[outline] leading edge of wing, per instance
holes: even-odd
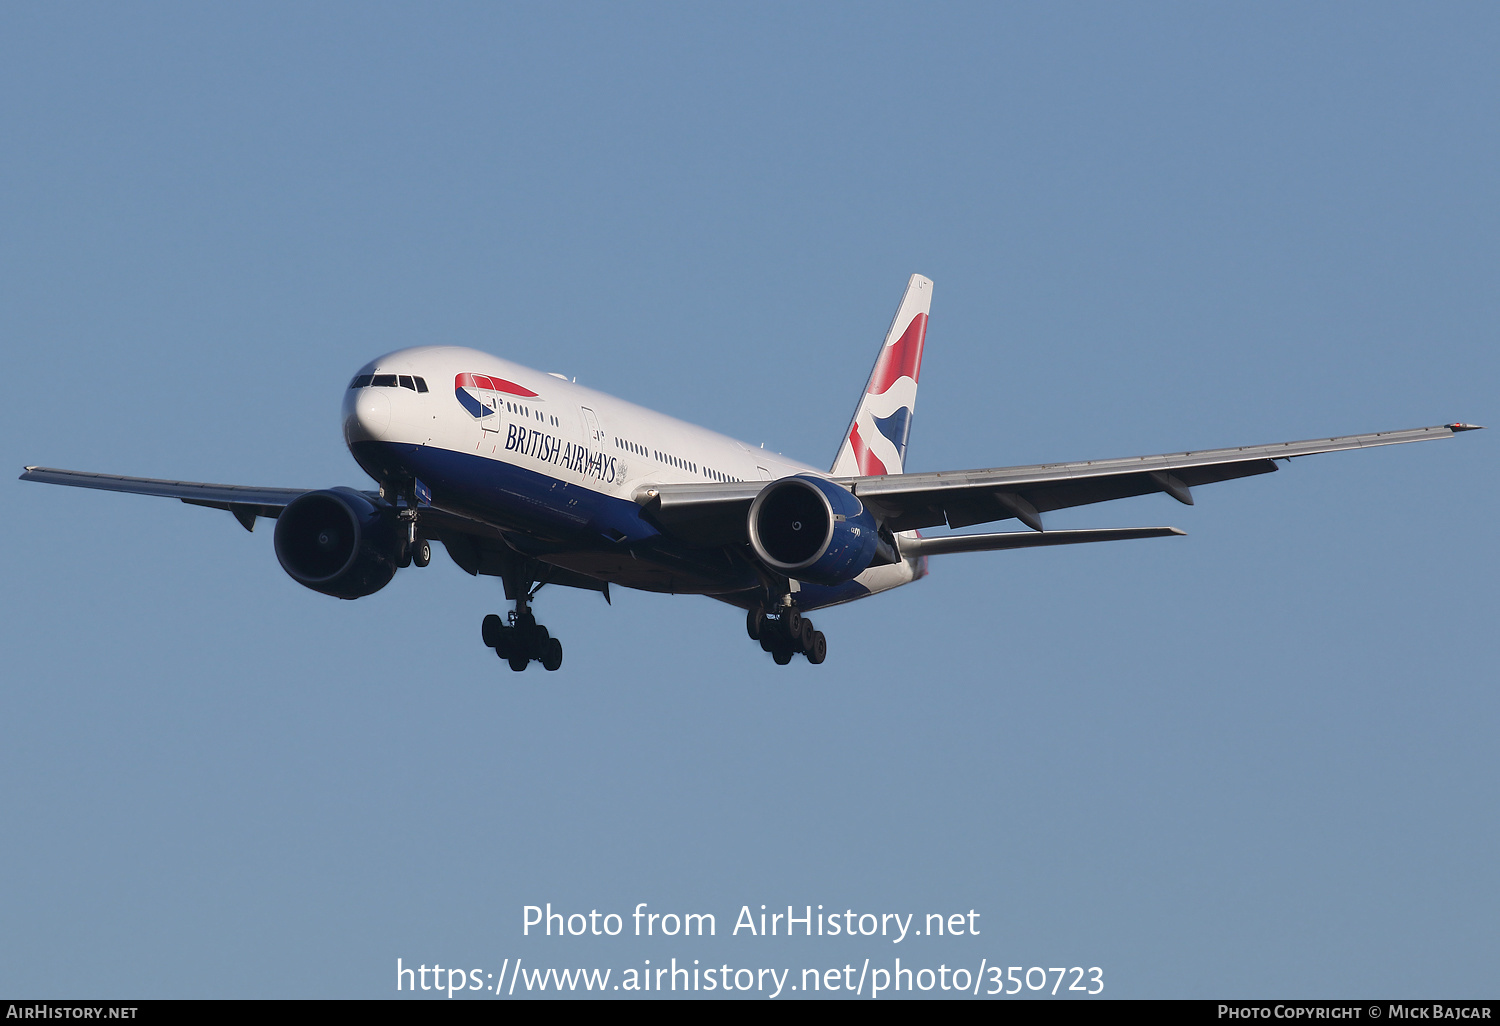
[[[928,493],[976,488],[1017,488],[1079,479],[1262,460],[1273,460],[1321,453],[1453,437],[1456,432],[1480,429],[1478,425],[1458,423],[1419,428],[1252,446],[1086,461],[973,470],[928,472],[836,479],[862,498],[896,497],[915,492]]]
[[[282,508],[299,496],[315,489],[292,489],[192,482],[144,478],[32,466],[26,466],[19,480],[180,499],[185,502],[219,508],[252,507],[261,515],[276,516]]]

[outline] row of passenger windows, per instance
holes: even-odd
[[[655,457],[657,460],[687,471],[696,472],[697,468],[695,464],[666,453],[655,451]]]
[[[522,416],[530,416],[544,423],[549,423],[553,426],[559,426],[559,420],[554,416],[544,414],[540,411],[533,410],[518,403],[507,400],[505,406],[508,412]]]
[[[355,389],[369,387],[403,387],[423,394],[429,391],[427,385],[422,377],[406,375],[386,374],[358,375],[351,383],[350,388]]]
[[[711,468],[701,468],[695,463],[658,450],[654,450],[617,436],[614,440],[617,447],[644,456],[651,456],[658,461],[695,473],[699,473],[714,480],[722,482],[735,482],[739,479]]]

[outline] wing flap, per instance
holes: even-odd
[[[1183,536],[1187,533],[1174,527],[1132,528],[1054,531],[1045,533],[1025,532],[955,535],[932,538],[901,539],[900,548],[902,557],[1003,550],[1019,548],[1173,536]]]

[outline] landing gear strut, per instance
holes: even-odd
[[[498,657],[507,661],[512,671],[524,671],[532,660],[540,662],[547,671],[555,671],[561,666],[563,654],[561,642],[552,637],[545,626],[538,623],[530,608],[530,601],[540,586],[528,587],[517,590],[516,609],[508,615],[509,624],[497,614],[488,614],[482,622],[482,639],[485,645],[495,650]]]
[[[418,534],[419,508],[415,492],[409,494],[401,493],[408,504],[397,511],[401,537],[397,551],[397,567],[404,568],[414,563],[419,568],[429,565],[431,554],[430,542]],[[385,486],[382,486],[382,495],[386,494]]]
[[[780,607],[776,617],[772,618],[763,607],[758,605],[751,608],[747,616],[747,632],[752,640],[759,641],[763,650],[771,654],[777,665],[787,665],[796,653],[803,653],[811,664],[823,663],[827,652],[826,637],[792,604],[788,603]]]

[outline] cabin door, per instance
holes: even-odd
[[[600,450],[604,450],[604,433],[594,412],[590,408],[580,407],[581,412],[584,419],[585,428],[588,444]]]

